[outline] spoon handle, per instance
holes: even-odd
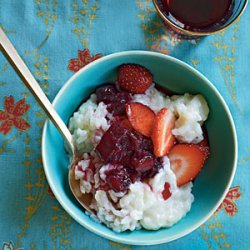
[[[68,143],[73,154],[74,152],[74,144],[72,136],[67,127],[58,114],[33,76],[24,62],[21,58],[12,44],[7,37],[4,32],[0,26],[0,48],[2,52],[17,73],[24,83],[27,88],[29,89],[40,105],[46,113],[49,118],[54,124],[58,129]]]

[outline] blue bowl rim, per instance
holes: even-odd
[[[154,240],[155,239],[145,239],[141,240],[133,239],[123,239],[122,235],[118,234],[114,236],[107,233],[102,232],[102,230],[90,225],[83,220],[79,219],[75,214],[71,212],[69,204],[65,203],[59,192],[58,192],[49,173],[49,166],[46,165],[45,142],[46,133],[48,125],[48,120],[45,122],[42,133],[42,139],[41,146],[42,158],[45,174],[50,187],[59,203],[72,218],[87,229],[92,232],[107,239],[125,244],[136,245],[153,245],[165,243],[178,239],[190,233],[195,230],[208,220],[211,217],[218,207],[223,201],[230,187],[234,177],[236,171],[238,156],[238,147],[237,136],[235,127],[233,119],[229,109],[226,103],[223,98],[219,92],[215,87],[204,75],[194,68],[186,63],[176,58],[163,54],[157,52],[138,50],[133,50],[129,51],[118,52],[105,56],[89,64],[70,77],[68,81],[64,84],[57,94],[52,103],[54,106],[60,98],[62,94],[77,77],[82,74],[90,68],[94,67],[95,65],[100,64],[104,61],[109,60],[113,58],[125,56],[134,56],[138,55],[143,56],[150,56],[162,58],[178,64],[183,67],[195,74],[205,83],[212,89],[214,93],[220,100],[226,112],[230,122],[235,147],[234,150],[234,158],[232,171],[225,190],[224,191],[220,198],[208,214],[207,214],[190,228],[175,235],[171,237],[167,236],[163,238]]]

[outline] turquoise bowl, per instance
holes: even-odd
[[[168,242],[179,238],[191,232],[197,228],[202,224],[211,216],[222,201],[229,188],[236,170],[237,156],[237,141],[234,123],[229,110],[224,100],[211,82],[196,70],[183,62],[179,60],[166,55],[152,52],[140,51],[129,51],[114,54],[104,57],[88,65],[72,76],[59,92],[52,103],[66,124],[73,113],[87,96],[99,85],[105,82],[116,80],[116,67],[125,63],[137,63],[145,66],[153,73],[155,82],[179,94],[183,94],[187,92],[194,94],[201,93],[207,100],[210,110],[209,118],[206,123],[211,150],[211,155],[209,159],[201,172],[194,182],[193,192],[195,199],[190,212],[184,218],[171,228],[166,228],[155,231],[150,231],[142,230],[130,232],[116,233],[105,226],[95,222],[87,216],[82,208],[75,199],[71,193],[68,182],[68,172],[69,160],[65,151],[62,137],[51,122],[47,121],[43,129],[42,142],[42,156],[45,173],[50,186],[55,196],[62,206],[76,221],[89,230],[97,234],[110,240],[127,244],[138,245],[150,245]]]

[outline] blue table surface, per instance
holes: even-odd
[[[46,116],[2,55],[0,54],[0,186],[0,247],[5,250],[22,249],[80,249],[84,250],[101,249],[123,250],[160,249],[249,249],[250,215],[249,197],[250,149],[249,143],[250,135],[249,75],[250,65],[250,10],[248,6],[242,17],[225,31],[199,40],[185,41],[177,39],[167,33],[150,0],[70,0],[66,1],[44,0],[0,0],[0,25],[5,31],[51,101],[65,82],[79,69],[98,57],[119,51],[130,50],[151,50],[171,55],[184,61],[196,68],[211,80],[225,99],[232,113],[236,126],[239,145],[239,159],[236,175],[230,190],[219,210],[202,226],[187,236],[170,243],[150,247],[130,246],[112,242],[95,235],[79,225],[60,206],[50,190],[45,177],[41,160],[40,146],[41,132]],[[78,58],[78,50],[82,51],[83,56]]]

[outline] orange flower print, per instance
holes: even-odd
[[[216,211],[217,213],[220,210],[224,210],[230,217],[234,216],[238,211],[237,207],[234,201],[240,198],[241,194],[240,190],[240,186],[236,186],[231,188],[230,189],[227,194],[225,198]]]
[[[4,98],[4,110],[0,110],[0,134],[1,132],[5,135],[7,135],[10,131],[12,127],[13,126],[22,131],[24,131],[30,127],[29,123],[21,117],[29,110],[30,106],[31,105],[27,104],[25,99],[20,100],[16,103],[15,104],[13,96],[9,96]]]
[[[76,58],[69,60],[68,69],[72,70],[70,71],[76,72],[91,62],[96,60],[102,57],[102,55],[103,54],[99,53],[95,55],[91,55],[88,49],[87,49],[82,50],[84,51],[78,50],[78,58]]]

